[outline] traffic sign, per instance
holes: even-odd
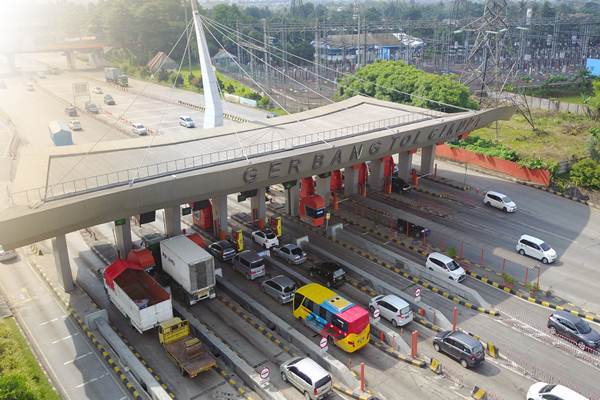
[[[380,317],[380,311],[379,309],[375,309],[373,312],[373,316],[376,320],[377,319]]]
[[[321,338],[321,339],[319,344],[321,349],[325,349],[327,347],[328,343],[328,339],[325,337]]]
[[[415,291],[415,297],[420,297],[421,293],[421,289],[419,288],[418,287]]]
[[[261,379],[266,380],[269,378],[270,374],[270,370],[267,366],[260,371],[260,375]]]

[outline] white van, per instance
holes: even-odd
[[[516,247],[516,251],[520,254],[532,257],[542,261],[542,263],[546,264],[554,262],[557,258],[557,252],[542,240],[528,235],[522,235],[518,241]]]
[[[426,268],[429,270],[442,275],[457,282],[463,282],[466,278],[466,272],[456,261],[449,257],[441,253],[435,252],[428,255],[426,263]]]
[[[290,383],[303,393],[306,399],[313,400],[322,399],[330,393],[332,388],[332,380],[330,374],[318,364],[310,358],[296,357],[285,362],[280,366],[282,381]]]
[[[507,196],[498,192],[488,191],[485,195],[483,201],[485,205],[494,207],[503,210],[504,212],[511,213],[517,211],[517,205]]]

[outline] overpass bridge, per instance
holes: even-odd
[[[180,231],[181,205],[211,200],[215,230],[222,236],[228,236],[227,209],[227,194],[255,191],[251,200],[258,219],[265,216],[264,190],[267,186],[285,182],[288,189],[286,195],[288,213],[295,215],[298,211],[300,180],[314,177],[317,192],[327,203],[331,200],[330,173],[344,169],[344,194],[349,195],[361,191],[360,165],[370,160],[369,190],[384,190],[386,157],[398,155],[399,174],[408,180],[414,151],[422,149],[420,174],[432,173],[436,144],[453,140],[475,129],[486,126],[499,119],[508,119],[514,112],[512,107],[448,114],[361,96],[356,97],[304,112],[266,120],[175,135],[171,134],[57,148],[31,149],[22,151],[10,195],[10,207],[0,212],[0,246],[10,249],[54,237],[57,265],[67,288],[71,279],[65,240],[66,233],[103,223],[125,219],[126,223],[116,226],[118,247],[124,255],[131,245],[129,217],[164,208],[167,234],[172,235]]]

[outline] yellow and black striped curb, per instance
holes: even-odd
[[[424,179],[427,179],[440,184],[446,185],[453,188],[463,191],[468,191],[472,189],[472,187],[468,185],[462,185],[454,183],[448,179],[441,177],[426,176]]]
[[[498,316],[499,312],[496,310],[490,310],[473,304],[434,286],[430,283],[418,277],[412,275],[406,271],[398,267],[392,265],[384,261],[361,249],[355,247],[338,239],[331,239],[336,243],[354,252],[359,255],[368,259],[376,263],[397,274],[401,275],[405,278],[415,283],[420,285],[434,293],[446,298],[467,308],[483,313],[494,316]]]
[[[477,386],[474,386],[471,392],[471,397],[476,400],[483,400],[487,399],[487,394],[485,390]]]
[[[352,398],[358,400],[370,400],[374,397],[373,396],[367,393],[356,394],[351,390],[340,385],[334,382],[332,386],[334,390]]]
[[[50,286],[52,290],[59,299],[68,312],[70,317],[74,319],[95,347],[105,361],[122,383],[132,395],[135,400],[141,400],[145,398],[139,393],[134,385],[130,382],[128,378],[121,370],[113,359],[108,351],[104,347],[102,343],[96,338],[94,334],[87,326],[74,308],[70,306],[60,294],[56,286],[34,260],[30,260],[31,263],[42,277],[45,282]]]
[[[295,351],[287,345],[287,343],[274,334],[265,326],[259,323],[254,320],[240,307],[227,298],[223,296],[218,294],[216,298],[220,301],[230,309],[237,315],[244,319],[248,323],[260,333],[267,338],[281,349],[292,356],[297,355]]]
[[[431,359],[429,365],[430,370],[436,374],[440,375],[443,371],[442,370],[443,368],[441,363],[438,359],[432,358]]]
[[[435,332],[442,332],[445,330],[420,316],[414,315],[413,317],[413,321],[418,323],[422,325]]]
[[[450,196],[446,193],[441,193],[430,191],[430,190],[419,187],[414,187],[413,189],[418,192],[430,195],[434,197],[445,199],[446,199]]]
[[[398,352],[392,349],[385,345],[379,340],[371,340],[370,343],[388,355],[394,358],[409,364],[420,368],[424,368],[427,366],[427,362],[423,360],[419,359],[413,359]]]
[[[250,391],[242,384],[234,379],[227,371],[217,365],[213,368],[225,379],[227,383],[233,387],[238,393],[241,397],[247,400],[256,400],[251,396],[249,395]]]
[[[177,104],[190,108],[197,111],[201,111],[204,112],[206,108],[202,105],[197,105],[187,102],[181,100],[177,100]],[[245,118],[232,114],[224,112],[223,113],[223,117],[230,120],[241,123],[249,122],[249,120],[245,119]]]

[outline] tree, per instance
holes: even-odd
[[[590,136],[588,146],[588,150],[591,158],[596,162],[600,162],[600,127],[594,127],[590,129]]]
[[[600,190],[600,164],[592,159],[584,159],[574,164],[570,171],[570,179],[575,185],[589,189],[596,190]]]
[[[543,3],[541,11],[542,18],[554,18],[556,14],[556,11],[548,1],[547,0]]]

